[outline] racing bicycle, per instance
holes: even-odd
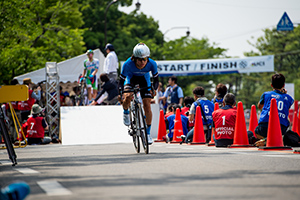
[[[147,130],[146,117],[142,108],[138,95],[139,92],[143,90],[153,89],[152,87],[140,88],[136,86],[132,89],[131,89],[123,91],[123,93],[133,93],[133,100],[132,100],[129,108],[130,116],[130,125],[128,128],[128,132],[130,136],[132,136],[135,149],[137,153],[140,153],[140,144],[142,144],[145,153],[148,154],[149,152],[149,147],[147,133],[146,128]]]

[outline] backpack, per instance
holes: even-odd
[[[296,132],[289,130],[284,134],[283,141],[285,146],[298,147],[300,147],[300,137]]]

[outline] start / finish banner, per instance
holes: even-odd
[[[177,76],[198,75],[222,74],[233,73],[242,73],[265,72],[274,72],[274,55],[269,55],[267,56],[263,56],[240,58],[234,58],[216,59],[194,60],[175,60],[157,61],[159,76],[169,76],[173,75]]]

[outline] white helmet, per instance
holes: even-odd
[[[145,58],[150,56],[150,50],[146,44],[142,43],[139,43],[134,47],[133,52],[134,57],[141,58]]]

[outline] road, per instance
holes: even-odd
[[[187,145],[156,143],[150,148],[150,154],[136,154],[132,144],[113,144],[70,146],[55,144],[40,146],[30,146],[20,149],[16,149],[18,165],[12,168],[5,150],[0,150],[0,186],[4,186],[11,182],[21,180],[30,184],[31,192],[26,200],[75,199],[174,199],[273,199],[300,199],[300,154],[294,154],[290,151],[264,152],[254,148],[242,149],[235,149],[219,148],[195,145]]]

